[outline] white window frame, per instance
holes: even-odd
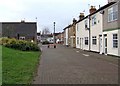
[[[88,29],[88,20],[86,19],[84,23],[85,23],[85,29]]]
[[[25,40],[25,37],[24,36],[20,36],[19,39],[21,40]]]
[[[79,31],[79,28],[77,23],[77,31]]]
[[[92,26],[96,25],[97,23],[96,15],[93,15],[92,18]]]
[[[116,5],[108,9],[108,22],[114,21],[118,19],[118,5]]]
[[[97,45],[97,36],[92,36],[92,45]]]
[[[116,33],[114,34],[113,35],[113,48],[118,48],[118,34]]]
[[[86,45],[90,44],[88,42],[88,37],[83,38],[85,39],[84,42],[85,40],[85,45]]]

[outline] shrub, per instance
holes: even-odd
[[[0,42],[0,43],[6,47],[11,48],[12,48],[24,51],[39,51],[39,48],[37,44],[36,43],[28,42],[30,41],[21,40],[17,40],[13,38],[12,39],[6,38],[2,38]],[[1,41],[2,41],[2,42],[1,43]]]

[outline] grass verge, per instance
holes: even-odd
[[[39,61],[40,53],[39,51],[35,52],[31,51],[33,52],[28,52],[22,51],[11,49],[4,47],[2,47],[2,83],[5,84],[30,84],[33,78],[35,71],[36,73],[36,68]]]

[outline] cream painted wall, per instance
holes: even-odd
[[[80,48],[80,38],[79,38],[80,36],[79,37],[80,33],[80,29],[79,26],[78,28],[79,24],[78,22],[76,25],[76,48]],[[77,43],[77,36],[79,39],[79,43],[78,45]]]
[[[98,12],[93,15],[91,17],[90,25],[91,39],[91,51],[94,51],[99,52],[99,35],[102,35],[103,27],[102,16],[103,15],[99,13],[101,12]],[[92,36],[96,36],[97,38],[97,44],[95,45],[92,44]],[[96,15],[96,25],[93,25],[92,27],[92,18],[95,14]]]
[[[120,30],[117,32],[119,33],[118,38],[118,48],[119,46],[118,51],[118,56],[120,56]]]
[[[64,44],[68,45],[68,29],[66,29],[65,33],[66,43]]]
[[[89,31],[85,29],[85,20],[89,18],[87,18],[83,20],[78,23],[78,27],[79,31],[77,36],[79,37],[79,45],[80,43],[80,39],[81,37],[81,42],[80,49],[87,50],[89,50],[89,42],[88,45],[85,45],[85,37],[88,37],[88,43],[89,41]],[[83,38],[83,42],[82,40]]]
[[[115,30],[106,32],[107,34],[107,54],[114,55],[118,56],[118,48],[113,48],[113,34],[117,33],[118,35],[118,30]]]

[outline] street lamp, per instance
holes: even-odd
[[[54,26],[54,45],[56,43],[55,40],[55,22],[53,22]]]

